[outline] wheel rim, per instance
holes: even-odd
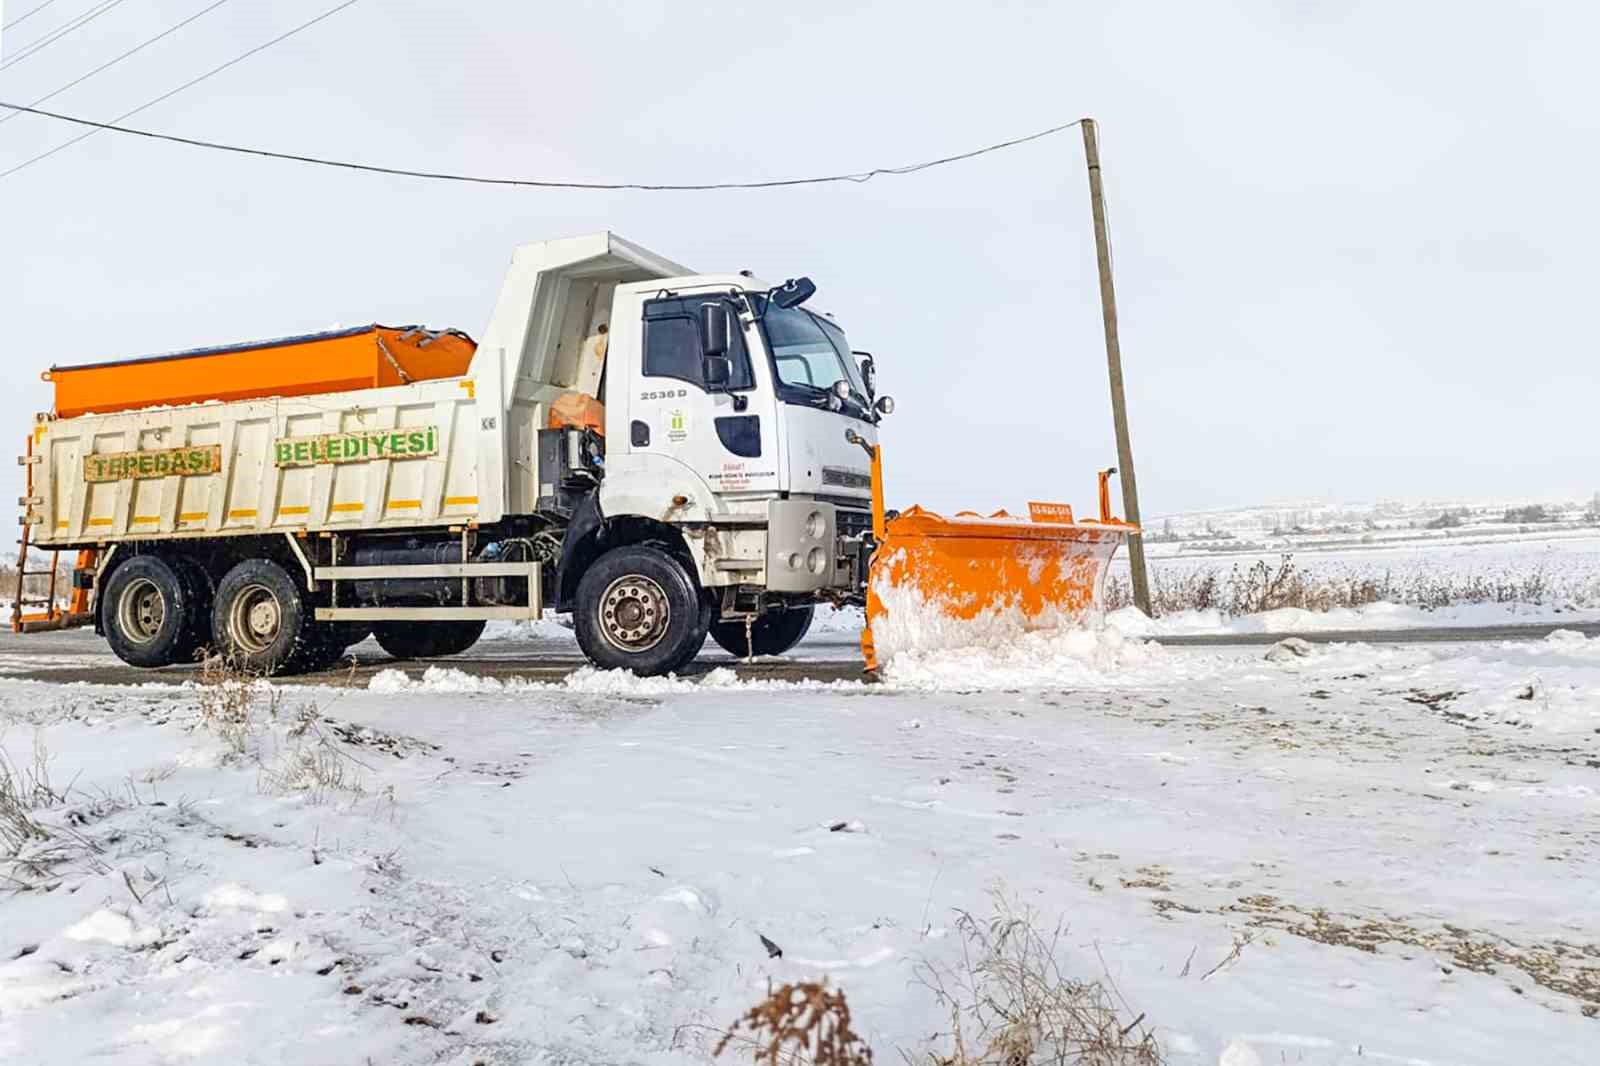
[[[156,639],[162,627],[166,613],[166,602],[157,585],[149,579],[140,578],[131,582],[123,591],[118,602],[117,616],[120,630],[129,640],[137,644],[147,644]]]
[[[656,646],[663,638],[671,618],[668,598],[661,586],[649,577],[635,574],[615,579],[606,589],[601,598],[599,609],[600,628],[608,641],[620,650],[630,653],[644,652]]]
[[[235,597],[229,611],[229,632],[237,648],[249,654],[259,654],[268,650],[278,638],[282,625],[282,607],[274,592],[265,585],[252,584],[242,589]]]

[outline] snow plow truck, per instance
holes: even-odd
[[[710,638],[735,655],[776,655],[791,649],[807,632],[816,603],[865,604],[867,665],[928,639],[940,620],[1019,612],[1028,624],[1058,625],[1092,609],[1099,601],[1106,563],[1131,528],[1110,516],[1103,473],[1099,521],[1075,522],[1068,507],[1035,504],[1029,517],[959,515],[948,519],[914,508],[893,518],[884,509],[878,427],[893,401],[877,394],[874,359],[851,349],[841,326],[809,303],[816,286],[808,278],[768,286],[747,273],[699,274],[607,232],[518,247],[481,341],[452,330],[374,326],[51,369],[52,411],[38,415],[20,460],[26,469],[14,628],[22,633],[92,624],[123,661],[143,668],[192,661],[207,648],[261,674],[326,668],[355,643],[374,636],[385,652],[403,659],[465,652],[498,619],[537,619],[546,607],[570,613],[581,650],[594,664],[653,676],[683,669]],[[56,570],[30,571],[30,554],[76,552],[64,604],[54,588]],[[22,594],[29,573],[50,573],[51,593],[31,602]]]

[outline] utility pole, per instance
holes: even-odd
[[[1126,411],[1117,317],[1104,203],[1096,121],[1086,117],[1081,122],[1088,172],[1113,414],[1125,515],[1129,522],[1139,526],[1140,519],[1135,472]],[[1134,604],[1147,616],[1152,614],[1142,534],[1129,537],[1128,550]]]

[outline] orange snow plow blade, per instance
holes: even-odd
[[[869,574],[862,646],[868,670],[904,651],[932,651],[1025,630],[1069,627],[1103,606],[1104,578],[1115,551],[1137,529],[1111,517],[1102,474],[1102,520],[1077,522],[1063,504],[1033,504],[1029,520],[1001,512],[985,517],[965,512],[948,518],[916,507],[885,523]]]

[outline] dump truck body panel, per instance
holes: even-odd
[[[475,404],[468,378],[315,396],[140,410],[39,423],[36,433],[43,470],[35,482],[34,543],[44,546],[158,537],[397,528],[467,522],[477,515]]]

